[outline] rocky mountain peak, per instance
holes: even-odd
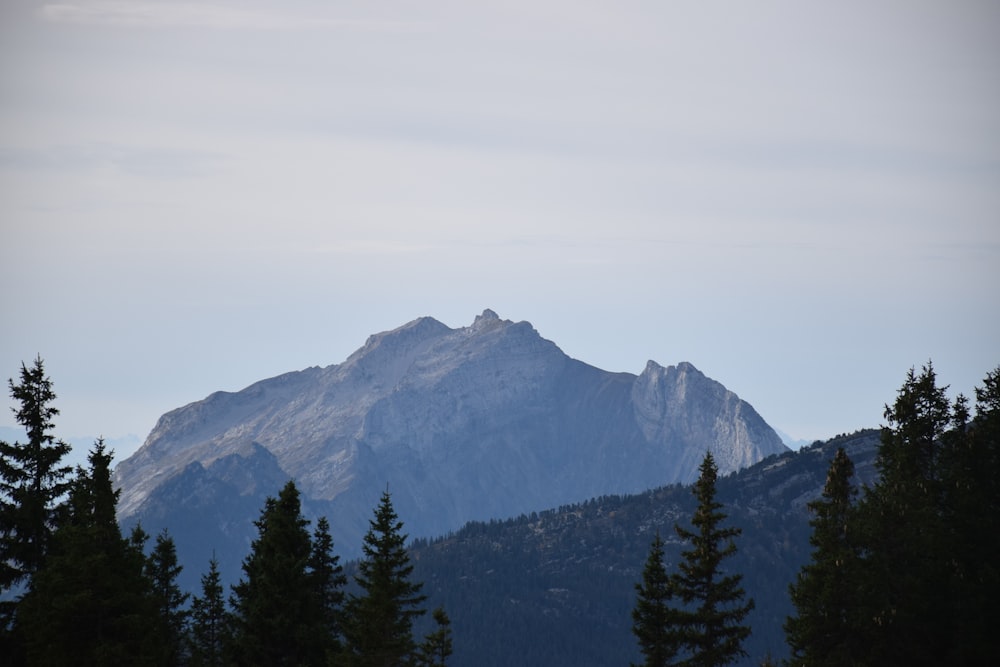
[[[499,327],[512,324],[509,320],[501,320],[497,313],[487,307],[480,315],[476,316],[473,323],[469,328],[469,332],[476,333],[493,330]]]
[[[156,531],[172,512],[198,512],[191,503],[172,509],[165,505],[183,491],[182,472],[198,470],[199,497],[233,507],[253,506],[266,485],[282,474],[298,480],[305,506],[328,517],[348,558],[355,555],[372,509],[387,481],[392,486],[395,505],[413,537],[441,534],[474,519],[501,518],[599,495],[636,492],[662,484],[692,481],[706,447],[713,451],[723,474],[785,449],[778,437],[749,405],[687,363],[664,367],[650,360],[641,375],[607,372],[570,358],[526,322],[510,322],[487,308],[468,327],[453,329],[428,316],[372,336],[342,364],[294,372],[258,382],[239,392],[219,392],[166,414],[137,453],[117,466],[114,481],[122,490],[118,516]],[[251,528],[258,506],[246,516],[226,520]],[[174,525],[194,519],[177,516]],[[265,470],[266,480],[253,482]]]

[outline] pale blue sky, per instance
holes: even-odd
[[[533,2],[80,1],[53,3],[12,0],[0,7],[0,374],[15,376],[21,362],[42,354],[59,393],[60,436],[147,434],[160,414],[220,389],[233,390],[286,371],[341,362],[371,334],[427,314],[457,328],[488,307],[511,320],[527,320],[571,356],[608,370],[639,373],[649,358],[665,365],[687,360],[749,401],[775,428],[809,440],[877,424],[909,367],[933,358],[941,380],[966,393],[1000,360],[1000,8],[997,2]]]

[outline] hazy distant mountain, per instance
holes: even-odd
[[[723,474],[788,449],[751,406],[686,362],[664,368],[651,360],[640,375],[607,372],[570,358],[526,322],[512,323],[487,310],[469,326],[454,330],[431,318],[420,318],[394,330],[374,335],[343,363],[323,368],[315,367],[263,380],[237,393],[219,392],[163,415],[143,446],[115,469],[115,481],[122,489],[118,515],[126,526],[140,520],[150,534],[167,525],[175,537],[182,560],[206,563],[214,548],[224,566],[237,564],[246,551],[264,496],[276,494],[285,478],[294,477],[301,488],[307,516],[328,515],[339,554],[355,556],[380,493],[389,485],[395,506],[411,537],[443,534],[475,519],[502,518],[605,494],[635,492],[669,483],[692,481],[705,450],[711,449]]]

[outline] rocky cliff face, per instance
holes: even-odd
[[[374,335],[342,364],[294,372],[258,382],[237,393],[221,392],[163,415],[139,451],[116,468],[115,480],[122,490],[118,514],[126,525],[141,520],[148,533],[167,525],[183,553],[185,526],[199,525],[200,547],[206,563],[214,547],[225,560],[227,548],[242,556],[263,497],[276,494],[282,477],[294,477],[302,490],[307,513],[328,515],[340,554],[355,556],[378,496],[388,486],[410,536],[434,535],[456,529],[469,520],[506,517],[604,494],[634,492],[668,483],[692,481],[706,448],[712,451],[723,474],[787,449],[752,407],[687,363],[664,368],[651,361],[641,375],[606,372],[570,358],[526,323],[503,320],[488,309],[469,326],[454,330],[431,318],[418,319],[390,332]],[[213,538],[209,523],[225,521],[232,544]],[[222,507],[253,507],[246,517],[219,516]]]

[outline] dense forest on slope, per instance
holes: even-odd
[[[414,578],[425,582],[429,608],[443,604],[452,619],[455,642],[452,663],[457,666],[624,664],[639,657],[629,618],[646,553],[657,529],[664,539],[667,568],[676,563],[681,546],[672,528],[676,522],[686,526],[695,503],[688,486],[670,485],[632,496],[608,496],[508,520],[471,523],[454,534],[433,541],[419,540],[413,544]],[[786,654],[782,623],[792,611],[787,588],[809,556],[809,515],[805,505],[820,494],[833,453],[842,446],[855,462],[859,483],[871,483],[879,431],[866,430],[777,456],[718,480],[718,498],[729,514],[728,524],[744,530],[728,567],[743,574],[747,595],[756,599],[756,608],[747,619],[754,632],[744,645],[750,655],[745,664],[758,664],[768,654],[776,658]]]

